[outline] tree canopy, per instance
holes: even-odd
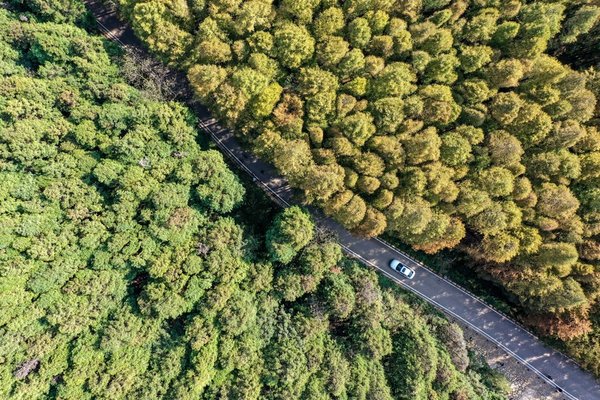
[[[130,17],[134,29],[152,50],[171,63],[188,70],[191,84],[201,100],[304,193],[307,202],[316,204],[349,229],[366,236],[388,234],[417,249],[432,253],[453,247],[467,252],[488,278],[485,265],[500,264],[508,272],[493,275],[524,308],[541,316],[554,312],[549,308],[532,308],[527,292],[516,290],[511,279],[519,273],[526,282],[545,280],[585,295],[568,297],[574,302],[565,308],[584,316],[596,298],[599,265],[583,274],[562,268],[547,268],[539,263],[546,246],[580,248],[581,242],[597,242],[598,213],[595,206],[600,166],[598,135],[600,80],[598,70],[579,71],[577,67],[598,60],[584,47],[597,48],[600,7],[596,2],[578,0],[494,1],[416,1],[384,2],[336,1],[264,2],[249,26],[246,8],[259,7],[254,1],[235,2],[236,6],[216,0],[167,7],[163,0],[121,0],[122,12]]]
[[[204,141],[191,112],[180,103],[152,99],[120,77],[120,53],[109,43],[47,13],[34,14],[53,2],[34,1],[19,15],[0,9],[0,182],[0,399],[162,399],[291,399],[378,398],[420,387],[444,399],[465,390],[477,399],[504,398],[503,388],[481,384],[489,374],[470,367],[463,358],[436,370],[457,351],[438,328],[449,326],[447,321],[409,304],[400,290],[384,289],[375,273],[343,257],[339,245],[315,236],[312,222],[301,208],[289,208],[278,215],[264,194],[251,190],[230,170],[219,152],[199,145]],[[392,365],[423,357],[422,349],[405,349],[393,344],[411,332],[422,333],[435,369],[426,377],[411,375],[401,386],[394,381]],[[266,25],[269,13],[261,3],[238,7],[237,3],[219,3],[219,9],[238,12],[245,22],[240,33]],[[188,1],[166,1],[146,5],[146,10],[175,13],[165,34],[187,20]],[[304,20],[309,17],[308,4],[288,2],[288,13]],[[321,22],[323,33],[335,29],[335,12]],[[462,383],[460,387],[438,385],[440,373]],[[246,89],[251,92],[261,83],[248,78]],[[460,332],[453,339],[465,343]]]

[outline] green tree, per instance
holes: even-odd
[[[452,132],[445,134],[441,137],[440,154],[440,160],[450,166],[455,166],[464,165],[469,159],[471,155],[471,146],[468,140],[456,132]]]
[[[246,2],[242,2],[239,8],[235,13],[235,29],[239,35],[246,35],[254,32],[257,30],[269,27],[272,19],[272,10],[269,4],[260,1],[253,0]]]
[[[207,65],[197,64],[190,68],[188,72],[188,78],[192,87],[194,88],[195,93],[201,100],[206,101],[209,99],[211,94],[218,88],[220,84],[224,82],[227,77],[227,72],[224,68],[214,65]]]
[[[272,260],[286,264],[290,263],[298,252],[312,240],[314,233],[314,224],[307,213],[297,206],[294,206],[287,209],[279,215],[277,217],[267,232],[266,241],[270,256]]]
[[[519,250],[519,243],[518,239],[507,233],[501,232],[495,235],[487,235],[482,239],[481,247],[478,251],[483,259],[499,263],[509,261],[517,255]]]
[[[283,173],[291,179],[297,182],[301,182],[308,169],[312,167],[312,156],[307,143],[302,140],[295,140],[291,141],[283,140],[277,144],[274,153],[273,164]]]
[[[436,128],[430,127],[403,141],[407,162],[413,165],[420,164],[429,161],[437,161],[440,156],[440,146],[442,145],[442,141],[437,133]]]
[[[415,91],[416,87],[413,82],[416,82],[416,75],[411,70],[408,64],[398,62],[397,62],[386,65],[383,69],[371,82],[370,91],[370,96],[374,99],[388,97],[403,97]]]
[[[424,72],[424,82],[429,83],[452,84],[458,79],[458,75],[455,70],[460,64],[458,58],[453,54],[443,54],[432,59],[427,65]]]
[[[488,193],[471,184],[465,183],[460,186],[460,191],[457,204],[457,211],[466,216],[467,217],[472,217],[491,207],[492,203]]]
[[[496,30],[496,24],[500,16],[499,11],[495,8],[482,8],[467,21],[462,30],[462,36],[468,41],[474,43],[486,43],[491,39]]]
[[[402,99],[398,97],[391,97],[387,98],[381,98],[371,103],[372,113],[376,127],[381,131],[389,133],[395,132],[404,118],[404,103]]]
[[[312,21],[314,12],[318,4],[315,0],[306,0],[296,1],[284,0],[281,5],[281,11],[291,18],[289,19],[296,20],[300,24],[305,24]]]
[[[492,197],[498,197],[507,196],[512,193],[514,186],[514,177],[510,170],[502,167],[492,167],[481,172],[478,177],[478,181],[482,188]]]
[[[343,134],[355,144],[361,146],[375,133],[376,127],[373,122],[373,118],[370,114],[363,112],[358,112],[347,116],[342,119],[339,124],[339,128]]]
[[[416,49],[425,51],[431,55],[436,56],[449,50],[450,50],[454,43],[454,39],[450,30],[445,28],[439,28],[433,23],[429,21],[411,25],[410,30],[412,36],[414,40],[414,44]]]
[[[313,32],[317,38],[323,38],[327,36],[338,34],[343,29],[345,24],[343,11],[339,8],[335,7],[330,7],[321,12],[314,21],[313,26]]]
[[[492,61],[493,49],[487,46],[480,45],[478,46],[461,46],[459,55],[460,67],[465,73],[472,73],[477,71]]]
[[[328,279],[323,287],[324,291],[324,296],[328,309],[328,310],[333,317],[339,319],[345,319],[349,317],[353,311],[355,300],[355,290],[346,274],[340,273],[336,273],[329,276]]]
[[[425,123],[430,124],[448,125],[456,120],[460,113],[460,106],[454,101],[451,90],[448,86],[438,85],[423,86],[419,91],[419,95],[423,100],[424,104],[422,116]]]
[[[317,59],[319,64],[327,68],[332,68],[340,63],[349,50],[349,45],[342,37],[336,36],[327,36],[321,40],[317,45]]]
[[[527,162],[527,167],[528,173],[532,176],[542,180],[552,180],[561,183],[566,180],[567,184],[570,179],[575,179],[579,177],[581,173],[581,166],[579,158],[575,154],[571,153],[567,150],[563,150],[552,152],[544,152],[532,155]]]
[[[522,63],[517,59],[505,59],[493,64],[486,69],[486,76],[488,81],[492,86],[500,88],[506,88],[518,86],[520,80],[523,78],[524,74]]]
[[[202,63],[213,64],[221,64],[232,60],[232,50],[230,45],[217,38],[209,38],[211,39],[204,40],[197,45],[196,51],[199,55],[197,60]]]
[[[498,131],[492,131],[488,138],[488,148],[491,161],[497,165],[511,166],[521,162],[521,157],[524,153],[521,143],[517,138],[504,131],[500,130]]]
[[[549,183],[544,183],[536,191],[538,195],[538,202],[536,206],[537,210],[542,214],[552,218],[563,219],[568,219],[574,215],[579,206],[579,201],[566,186]]]
[[[560,41],[563,43],[572,43],[576,41],[579,36],[588,32],[598,20],[600,16],[600,7],[592,5],[585,5],[576,10],[574,14],[569,18],[568,18],[564,24],[563,32],[560,37]]]
[[[367,206],[364,200],[359,195],[355,195],[352,191],[348,190],[338,194],[327,201],[324,206],[325,212],[334,218],[347,228],[351,229],[357,226],[363,219],[367,210]]]
[[[381,136],[377,135],[372,137],[367,144],[368,147],[379,155],[385,161],[385,165],[392,168],[401,167],[404,165],[405,157],[404,150],[401,142],[397,138],[389,136]]]
[[[232,172],[228,170],[221,155],[215,152],[204,152],[195,163],[197,167],[196,173],[202,183],[196,187],[196,192],[199,197],[201,202],[217,213],[225,213],[229,212],[241,202],[244,196],[245,190],[237,177]]]
[[[363,18],[356,18],[349,23],[347,28],[348,32],[348,37],[350,44],[354,47],[358,49],[362,49],[370,42],[372,33],[369,24],[367,20]]]
[[[146,42],[150,49],[171,62],[178,62],[182,61],[188,52],[193,40],[193,36],[172,20],[174,16],[167,3],[157,0],[152,1],[138,3],[133,7],[132,14],[132,26],[136,33]],[[177,4],[186,4],[183,2],[177,2]],[[187,7],[185,7],[183,12],[187,12]]]
[[[264,118],[269,116],[273,111],[276,105],[280,100],[283,89],[278,83],[275,82],[270,84],[261,92],[257,94],[251,102],[250,109],[253,115],[258,118]]]
[[[299,67],[311,59],[313,55],[315,47],[315,41],[309,33],[304,27],[296,25],[292,23],[288,23],[275,29],[273,34],[274,42],[274,51],[280,63],[285,67],[294,69]]]
[[[83,3],[77,1],[61,0],[34,0],[26,4],[27,9],[44,21],[50,21],[60,23],[68,22],[75,23],[82,22],[86,17],[86,10]],[[14,3],[19,4],[19,2]]]

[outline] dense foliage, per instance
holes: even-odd
[[[560,53],[565,60],[578,58],[568,50],[599,42],[587,35],[600,18],[600,6],[589,0],[536,1],[518,0],[280,0],[200,0],[196,1],[121,0],[123,12],[150,49],[175,65],[185,68],[199,99],[210,106],[218,118],[227,123],[262,156],[271,161],[297,187],[302,189],[308,202],[320,205],[326,212],[355,232],[368,236],[386,233],[430,254],[446,248],[461,248],[480,264],[482,274],[500,283],[526,310],[528,323],[566,340],[590,331],[589,310],[600,292],[600,205],[600,137],[596,96],[600,94],[600,75],[593,71],[577,72],[551,55]],[[592,62],[593,45],[580,61]]]
[[[68,24],[36,21],[30,13],[27,20],[0,9],[0,395],[1,399],[366,399],[502,399],[506,382],[469,358],[461,330],[444,319],[412,308],[398,291],[381,287],[376,274],[342,257],[339,245],[315,238],[314,225],[307,213],[294,206],[278,215],[267,229],[248,224],[242,204],[248,193],[217,151],[200,149],[192,114],[178,103],[153,101],[123,81],[104,41]],[[265,213],[252,204],[252,214]]]

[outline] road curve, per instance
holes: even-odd
[[[336,234],[341,245],[349,255],[378,270],[395,282],[471,328],[475,332],[495,344],[561,393],[563,400],[600,400],[600,383],[589,373],[583,370],[572,360],[563,354],[546,346],[535,336],[510,319],[457,285],[443,278],[419,262],[378,238],[367,239],[355,236],[331,219],[326,217],[317,209],[310,210],[321,229],[326,229]],[[255,183],[263,188],[276,202],[285,207],[295,203],[294,194],[287,183],[274,168],[243,149],[235,138],[233,132],[219,125],[206,108],[193,104],[199,120],[199,126],[207,132],[222,151],[252,177]],[[99,0],[83,0],[97,21],[100,31],[108,38],[120,44],[143,49],[141,44],[127,25],[119,20],[114,11],[109,9]],[[394,257],[417,271],[413,280],[406,280],[389,268],[388,263]]]

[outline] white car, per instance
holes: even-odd
[[[390,262],[390,267],[404,276],[409,279],[413,278],[415,274],[414,270],[402,264],[399,260],[393,258]]]

